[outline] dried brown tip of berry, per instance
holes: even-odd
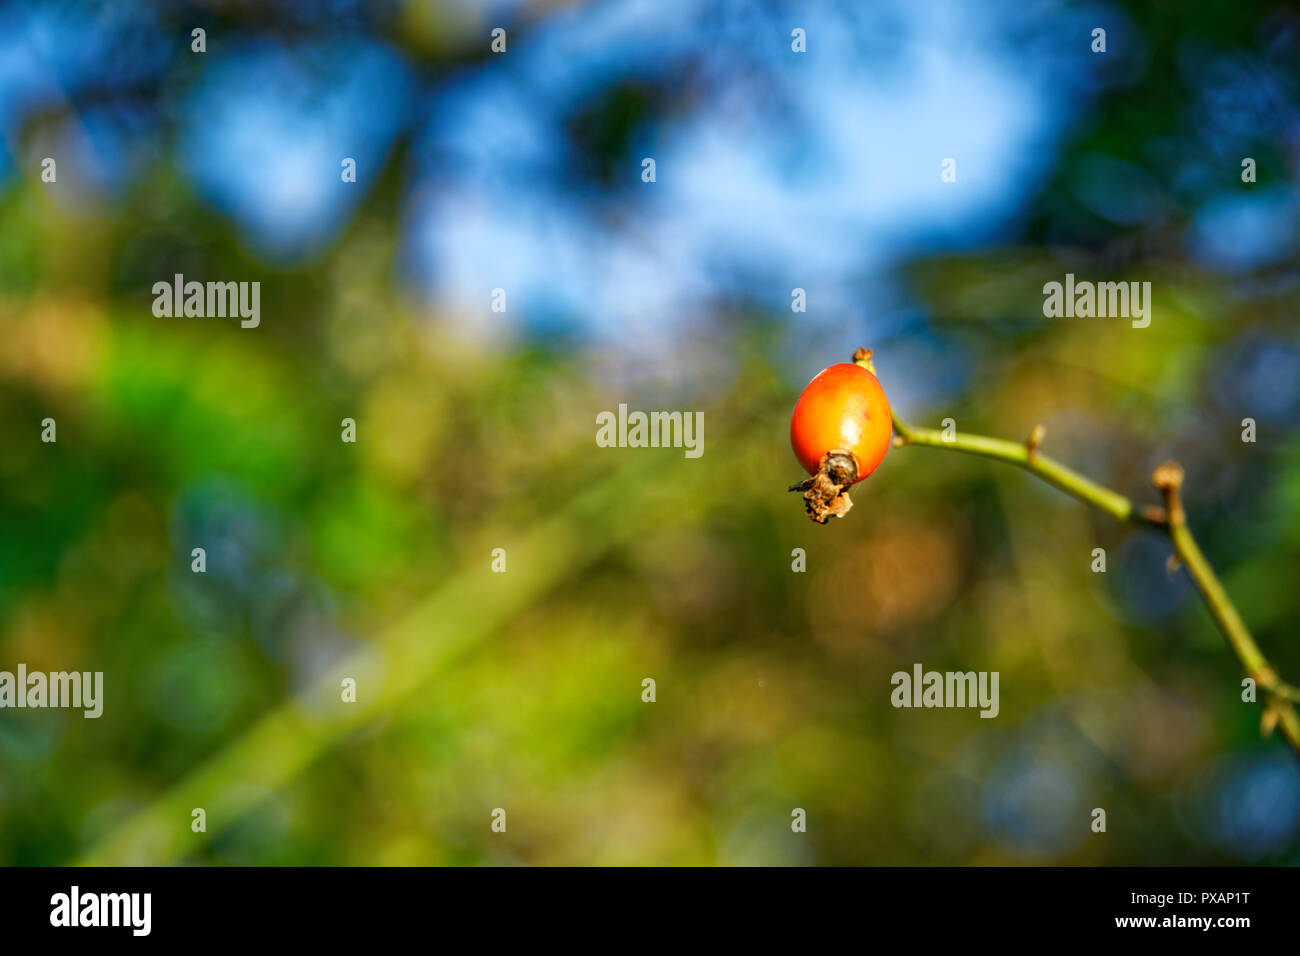
[[[789,491],[802,491],[807,512],[814,522],[824,524],[832,516],[843,517],[853,505],[846,489],[857,479],[859,471],[857,460],[848,450],[834,449],[822,457],[818,473],[791,487]]]

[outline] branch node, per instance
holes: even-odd
[[[1041,423],[1035,425],[1031,431],[1025,442],[1027,453],[1031,456],[1035,455],[1042,443],[1045,437],[1045,427]]]
[[[1176,492],[1181,488],[1185,475],[1181,466],[1175,461],[1169,460],[1157,466],[1152,475],[1152,485],[1163,493]]]
[[[1161,493],[1164,498],[1168,524],[1173,527],[1185,524],[1185,515],[1181,501],[1181,489],[1185,475],[1183,468],[1175,461],[1169,460],[1156,467],[1152,475],[1152,484]]]

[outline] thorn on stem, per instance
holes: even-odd
[[[1168,517],[1166,511],[1162,507],[1151,505],[1142,506],[1141,513],[1145,520],[1154,525],[1161,526],[1168,524]]]
[[[1025,442],[1028,454],[1031,456],[1035,454],[1045,438],[1045,427],[1041,423],[1035,425],[1031,431]]]
[[[1278,723],[1281,716],[1281,708],[1274,704],[1265,708],[1261,716],[1261,723],[1260,730],[1262,738],[1268,738],[1272,734]]]

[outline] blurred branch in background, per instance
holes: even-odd
[[[602,556],[663,524],[689,525],[705,511],[708,482],[718,476],[705,467],[684,469],[670,487],[663,482],[664,460],[642,458],[581,492],[559,513],[521,533],[506,530],[484,536],[463,562],[466,567],[377,641],[333,667],[303,694],[285,703],[135,817],[113,831],[91,849],[82,862],[93,865],[164,865],[195,855],[201,843],[232,824],[352,732],[379,719],[428,686],[429,681],[545,595],[555,584],[576,576]],[[509,574],[495,574],[490,568],[492,547],[508,541]],[[186,822],[196,807],[205,808],[210,831],[191,834]],[[341,681],[349,676],[357,681],[356,703],[340,702]]]

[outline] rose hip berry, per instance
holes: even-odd
[[[791,443],[796,457],[812,477],[789,489],[803,491],[808,512],[815,522],[824,523],[831,515],[842,516],[853,506],[845,489],[871,474],[882,461],[889,447],[892,433],[892,418],[889,404],[875,375],[861,364],[840,363],[826,368],[811,381],[796,402],[791,422]],[[870,353],[862,350],[863,362],[869,361]]]

